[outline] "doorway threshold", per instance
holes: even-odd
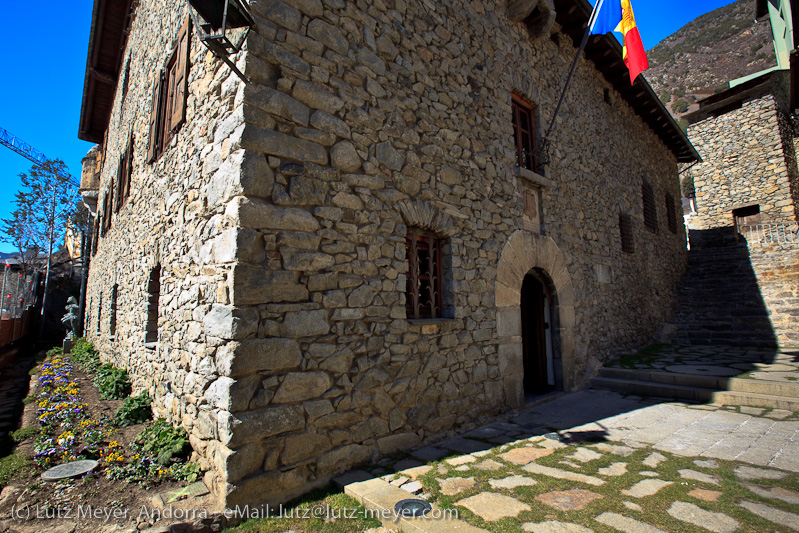
[[[524,409],[534,407],[551,402],[565,395],[567,392],[560,390],[553,390],[553,391],[541,394],[532,394],[526,393],[524,399]]]

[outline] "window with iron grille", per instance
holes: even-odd
[[[409,266],[406,289],[406,314],[408,319],[429,319],[442,317],[441,268],[441,240],[431,233],[423,231],[417,228],[409,228],[409,232],[406,238],[406,250]]]
[[[621,244],[622,251],[630,253],[634,253],[634,241],[632,227],[632,220],[630,216],[621,212],[619,215],[619,225]]]
[[[677,233],[678,229],[675,198],[671,194],[667,193],[665,195],[665,200],[667,219],[669,230],[673,233]]]
[[[513,115],[512,119],[516,152],[517,166],[536,172],[538,171],[538,164],[536,156],[536,139],[535,116],[534,108],[520,97],[516,94],[512,94],[512,109]]]
[[[151,110],[147,161],[151,163],[159,156],[185,119],[188,88],[189,57],[191,37],[190,26],[190,18],[187,18],[178,35],[177,43],[165,67],[161,72],[156,82]]]
[[[658,233],[658,227],[656,207],[654,191],[653,187],[645,180],[643,180],[642,185],[643,210],[644,212],[644,224],[647,229],[654,233]]]

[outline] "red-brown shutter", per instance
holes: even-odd
[[[148,147],[147,158],[147,163],[152,163],[155,159],[160,151],[160,139],[159,116],[162,112],[161,105],[163,86],[163,74],[159,74],[158,79],[155,85],[150,118]]]
[[[172,99],[170,109],[170,116],[169,129],[173,130],[185,120],[186,113],[188,70],[190,60],[189,53],[191,39],[190,28],[190,18],[187,17],[178,35],[178,43],[176,49],[176,57],[174,65],[174,77],[170,76],[174,81],[174,88],[171,95]]]

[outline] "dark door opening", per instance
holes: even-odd
[[[547,322],[547,297],[543,284],[534,276],[529,274],[524,277],[521,293],[521,309],[524,377],[523,382],[525,395],[533,395],[546,393],[554,389],[554,381],[549,377],[552,369],[548,368],[548,361],[547,330],[550,326]]]

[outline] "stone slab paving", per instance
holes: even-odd
[[[679,501],[675,501],[668,510],[668,514],[677,519],[684,522],[707,529],[716,533],[731,533],[737,530],[740,525],[738,521],[722,513],[713,512],[705,510],[695,504]]]
[[[581,510],[597,499],[603,498],[603,496],[587,490],[581,489],[572,489],[565,491],[555,491],[538,495],[535,499],[555,509],[562,511],[568,511]]]
[[[752,484],[742,484],[742,486],[751,492],[761,497],[770,499],[779,500],[790,504],[799,506],[799,493],[779,487],[770,487]]]
[[[505,517],[516,517],[520,512],[532,510],[530,506],[516,499],[500,494],[483,492],[474,496],[458,501],[457,504],[466,508],[484,520],[489,522],[496,521]]]
[[[535,533],[593,533],[593,530],[577,524],[560,522],[558,521],[545,521],[547,522],[533,523],[525,523],[521,526],[523,531]]]
[[[799,531],[799,515],[781,510],[765,504],[748,501],[742,501],[739,505],[751,512],[769,521],[789,528],[795,531]]]
[[[470,439],[456,438],[424,448],[427,452],[446,449],[449,457],[401,471],[403,489],[415,482],[434,505],[438,497],[457,498],[455,509],[466,510],[473,527],[487,530],[572,531],[678,531],[695,527],[710,531],[759,530],[785,530],[791,518],[799,517],[799,493],[791,489],[799,483],[799,465],[793,463],[794,447],[799,444],[799,422],[794,412],[779,420],[767,417],[772,411],[746,413],[717,404],[699,405],[626,397],[605,391],[588,391],[564,395],[549,403],[510,414],[470,433]],[[455,445],[470,451],[452,457]],[[462,441],[475,441],[466,447]],[[769,508],[777,511],[765,516]]]
[[[646,479],[638,482],[628,489],[622,490],[622,494],[636,498],[641,498],[654,495],[665,487],[672,484],[674,482],[659,480],[661,479]]]
[[[597,521],[620,531],[627,533],[668,533],[663,530],[658,528],[631,518],[616,513],[606,512],[596,517]]]

